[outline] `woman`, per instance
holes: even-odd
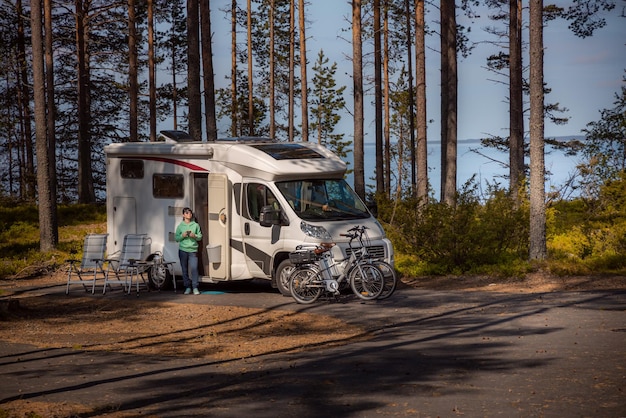
[[[194,295],[199,295],[198,284],[198,242],[202,239],[202,235],[200,227],[198,223],[194,221],[193,213],[190,208],[186,207],[182,210],[183,216],[183,221],[177,227],[175,233],[175,239],[179,244],[179,259],[181,264],[183,279],[183,283],[186,288],[184,294],[187,295],[192,293],[192,287]]]

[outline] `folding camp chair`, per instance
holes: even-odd
[[[106,293],[107,286],[114,284],[121,284],[123,288],[129,295],[134,283],[135,283],[138,297],[140,285],[149,289],[148,283],[144,275],[151,264],[145,261],[150,251],[150,243],[151,239],[145,234],[127,234],[124,238],[123,246],[121,252],[118,257],[107,259],[108,265],[105,276],[105,280],[103,294]]]
[[[106,247],[106,243],[108,234],[88,234],[84,239],[82,260],[74,259],[66,260],[69,264],[66,291],[68,295],[71,284],[82,284],[85,290],[88,292],[87,283],[91,281],[91,289],[92,295],[95,291],[96,281],[98,277],[105,278],[105,273],[103,266]]]

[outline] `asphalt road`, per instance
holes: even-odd
[[[170,358],[149,358],[128,354],[84,352],[64,349],[43,349],[0,342],[0,404],[19,398],[34,402],[73,402],[113,406],[115,410],[139,416],[176,417],[370,417],[385,416],[414,417],[626,417],[626,291],[531,294],[505,294],[481,292],[438,292],[401,288],[388,300],[367,302],[352,299],[302,306],[263,285],[254,284],[222,287],[219,291],[186,297],[172,292],[142,293],[140,297],[198,303],[323,312],[368,327],[374,338],[340,347],[293,354],[278,353],[228,362]]]

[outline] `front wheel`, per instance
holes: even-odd
[[[289,288],[289,279],[292,272],[294,271],[295,267],[289,259],[284,259],[278,266],[275,272],[275,279],[276,287],[283,296],[291,296],[291,292]]]
[[[384,284],[383,289],[381,293],[378,297],[378,299],[385,299],[392,295],[396,289],[397,283],[397,276],[395,271],[393,267],[389,264],[381,260],[377,260],[372,262],[376,267],[380,269],[383,275],[384,279]]]
[[[382,272],[376,266],[369,264],[357,264],[349,274],[350,283],[353,293],[363,300],[372,300],[377,298],[383,290],[384,284],[384,278]]]
[[[311,266],[304,266],[295,269],[290,277],[289,283],[291,295],[298,303],[305,304],[309,304],[315,302],[321,295],[323,287],[323,283],[320,277],[319,270]]]
[[[160,263],[156,263],[149,267],[148,271],[148,275],[149,283],[152,289],[160,290],[168,288],[171,281],[172,277],[168,269],[166,264]]]

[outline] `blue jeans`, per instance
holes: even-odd
[[[198,288],[198,259],[197,252],[186,252],[179,249],[179,259],[181,264],[183,280],[183,284],[185,288]]]

